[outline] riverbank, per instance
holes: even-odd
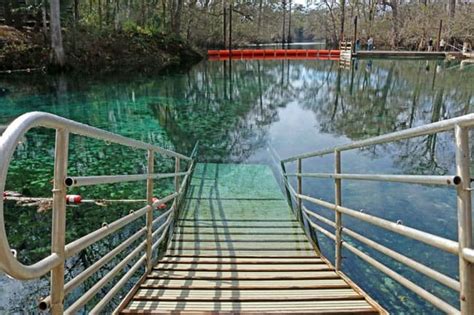
[[[106,73],[135,71],[140,72],[157,72],[167,68],[182,67],[188,67],[200,61],[203,57],[187,43],[174,37],[157,34],[149,34],[137,31],[120,31],[109,33],[91,32],[85,29],[79,29],[75,31],[69,30],[64,32],[64,46],[67,62],[66,71],[84,73]],[[30,32],[22,31],[6,26],[0,26],[0,71],[37,70],[53,71],[50,65],[50,52],[49,43],[41,32]]]

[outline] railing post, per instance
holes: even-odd
[[[341,257],[342,243],[342,214],[336,208],[335,215],[335,237],[336,235],[335,244],[335,266],[337,272],[341,269],[341,263],[342,255]],[[341,179],[335,179],[335,205],[340,206],[342,201],[341,194]],[[341,152],[337,150],[334,152],[335,156],[335,174],[341,174]]]
[[[175,176],[174,180],[175,186],[175,192],[178,193],[179,193],[180,185],[180,178],[179,176]],[[180,171],[180,160],[177,156],[175,159],[175,173],[179,173]],[[179,206],[178,203],[182,196],[177,196],[176,201],[175,203],[177,207]]]
[[[174,183],[175,181],[175,191],[178,192],[180,187],[180,180],[179,176],[175,176]],[[180,171],[180,159],[176,157],[175,160],[175,173],[179,173]]]
[[[297,181],[297,193],[301,195],[302,193],[302,175],[301,177],[302,169],[302,161],[301,159],[297,159],[297,174],[298,172]],[[297,203],[297,207],[298,211],[297,216],[298,220],[302,220],[302,199],[299,197],[298,196]]]
[[[65,180],[67,176],[68,156],[69,132],[64,129],[56,129],[55,153],[54,168],[53,193],[52,231],[52,239],[51,252],[58,255],[62,259],[62,263],[51,270],[51,314],[62,314],[64,310],[64,271],[65,249],[66,210],[66,189]]]
[[[283,183],[285,188],[287,199],[287,201],[290,207],[294,214],[294,208],[292,202],[290,191],[288,187],[288,182],[287,184],[288,178],[285,174],[286,174],[286,169],[285,164],[284,162],[280,162],[280,167],[281,165]]]
[[[474,314],[474,265],[465,259],[462,252],[464,248],[472,248],[472,216],[470,183],[471,179],[470,172],[470,158],[469,135],[468,129],[455,125],[456,154],[456,170],[457,174],[461,179],[461,184],[457,186],[458,231],[459,251],[459,273],[461,289],[460,296],[461,314]]]
[[[153,200],[153,179],[150,177],[148,177],[147,182],[147,204],[151,206],[147,209],[146,220],[146,224],[147,232],[146,237],[147,241],[146,250],[147,272],[151,272],[152,268],[152,249],[153,241],[152,236],[153,228],[152,224],[153,220],[153,206],[152,208]],[[147,172],[149,176],[154,172],[154,150],[148,150],[148,154],[147,161],[148,161]]]

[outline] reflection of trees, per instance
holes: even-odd
[[[205,63],[201,66],[188,73],[187,79],[177,78],[162,87],[164,97],[150,105],[150,107],[179,151],[189,150],[198,139],[200,143],[200,158],[209,161],[242,161],[249,157],[255,150],[264,146],[268,127],[273,122],[277,120],[277,104],[274,103],[272,90],[278,85],[274,76],[274,69],[261,68],[261,62],[249,63],[234,63],[231,68],[227,63]]]
[[[469,112],[472,96],[467,78],[448,72],[435,72],[439,70],[434,61],[428,64],[424,62],[378,61],[374,66],[371,61],[359,61],[358,67],[347,72],[333,68],[332,63],[322,63],[305,65],[305,75],[299,79],[305,81],[293,93],[304,108],[312,110],[317,117],[322,132],[345,136],[353,140],[375,136],[445,119],[458,116]],[[453,158],[453,151],[449,144],[452,135],[433,135],[382,146],[366,148],[365,151],[377,156],[387,154],[394,156],[396,166],[409,173],[446,173]],[[441,81],[436,78],[443,77]]]

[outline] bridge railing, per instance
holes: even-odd
[[[350,143],[318,151],[298,155],[281,160],[283,175],[290,204],[296,203],[294,209],[300,219],[315,230],[331,239],[335,242],[335,267],[337,271],[341,270],[342,249],[343,247],[395,280],[444,312],[451,314],[474,314],[474,254],[472,232],[471,188],[469,131],[474,125],[474,113],[464,116]],[[455,188],[457,192],[457,217],[458,241],[452,240],[381,218],[342,206],[342,180],[378,181],[447,186]],[[454,130],[456,153],[456,174],[446,176],[428,175],[353,174],[343,173],[341,168],[342,152],[387,143]],[[459,260],[459,281],[404,255],[344,226],[342,215],[348,216],[423,243],[457,256]],[[344,236],[348,236],[430,278],[454,290],[459,292],[460,310],[375,259],[344,240]],[[303,193],[302,178],[324,178],[334,179],[335,199],[333,203]],[[304,173],[302,167],[303,160],[314,157],[324,156],[334,154],[334,173]],[[333,221],[305,207],[304,201],[335,211],[335,216]],[[296,162],[296,173],[286,173],[286,164]],[[335,229],[333,234],[309,218],[311,217]],[[297,189],[293,188],[287,178],[297,178]]]
[[[157,146],[119,135],[47,113],[39,112],[32,112],[19,117],[11,123],[0,138],[0,190],[4,192],[8,169],[15,150],[20,140],[32,127],[44,127],[56,130],[54,162],[53,196],[51,242],[51,255],[31,265],[24,265],[18,261],[10,247],[5,229],[4,212],[4,201],[0,200],[0,269],[12,277],[23,280],[36,279],[50,272],[50,295],[42,300],[39,305],[40,309],[49,309],[54,314],[75,313],[79,310],[98,293],[100,289],[113,279],[138,257],[134,264],[93,308],[91,313],[99,313],[140,267],[146,265],[145,273],[150,273],[153,265],[153,255],[170,231],[188,183],[194,164],[195,149],[189,157]],[[115,221],[107,224],[97,230],[67,244],[65,242],[66,214],[66,191],[70,187],[128,182],[132,181],[146,181],[146,205]],[[146,151],[147,155],[147,174],[99,176],[68,177],[68,146],[70,133]],[[145,216],[146,224],[131,236],[69,281],[64,284],[65,261],[79,252]],[[102,267],[139,240],[142,240],[126,256],[70,306],[64,311],[64,297],[81,284]],[[153,190],[154,180],[160,178],[174,178],[175,189],[173,193],[159,200],[154,200]],[[154,172],[154,154],[160,154],[168,158],[174,159],[175,169],[173,173],[160,174]],[[154,219],[153,209],[168,202],[172,202],[172,207]],[[181,171],[181,161],[188,164],[185,172]]]

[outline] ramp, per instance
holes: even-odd
[[[380,308],[360,290],[334,270],[327,260],[317,254],[290,210],[269,167],[261,165],[197,164],[188,193],[186,206],[181,213],[175,233],[166,254],[136,290],[125,308],[120,311],[124,314],[147,313],[157,314],[174,312],[195,313],[360,313],[366,314],[379,313]]]

